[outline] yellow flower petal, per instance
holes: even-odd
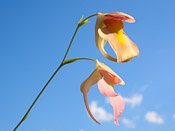
[[[101,77],[101,76],[98,69],[99,68],[97,64],[96,67],[93,73],[81,84],[80,89],[82,93],[86,93],[84,92],[88,93],[90,89],[90,87],[98,82],[98,81]]]
[[[99,13],[97,19],[96,25],[95,27],[95,31],[96,45],[99,49],[103,56],[110,60],[114,61],[119,63],[128,61],[135,57],[139,55],[139,50],[135,43],[131,41],[127,35],[123,32],[124,25],[122,21],[131,22],[129,23],[135,22],[135,19],[131,16],[121,12],[114,12],[110,13]],[[104,47],[107,41],[108,41],[110,45],[114,51],[117,57],[117,59],[111,56],[105,51]]]

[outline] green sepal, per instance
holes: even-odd
[[[83,19],[84,16],[82,15],[81,19],[79,20],[78,24],[80,24]]]
[[[79,22],[79,26],[83,26],[85,24],[90,23],[90,20],[89,22],[87,18],[86,20],[85,20],[80,23]]]

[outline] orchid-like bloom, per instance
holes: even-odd
[[[136,44],[129,39],[129,38],[123,30],[124,29],[124,25],[122,21],[125,21],[131,23],[135,22],[135,19],[131,16],[127,14],[120,12],[115,12],[111,13],[98,13],[98,15],[95,27],[95,38],[97,49],[98,47],[103,56],[110,60],[120,63],[122,62],[126,62],[139,55],[139,50]],[[104,49],[104,47],[107,41],[108,41],[111,47],[115,53],[117,57],[117,59],[109,55]]]
[[[104,95],[105,96],[109,96],[110,98],[110,104],[112,105],[114,113],[114,122],[116,125],[120,125],[118,123],[118,118],[122,113],[124,109],[125,105],[123,98],[119,95],[114,92],[114,84],[119,84],[123,85],[125,84],[123,80],[111,69],[107,66],[97,60],[96,61],[96,66],[94,72],[81,84],[80,89],[83,94],[84,98],[85,105],[88,112],[90,116],[93,120],[99,124],[100,124],[94,117],[91,112],[89,107],[87,98],[87,94],[90,89],[90,87],[96,83],[97,83],[100,93]]]

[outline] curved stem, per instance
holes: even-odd
[[[88,60],[96,62],[96,60],[89,58],[72,58],[74,59],[69,59],[63,62],[64,65],[67,64],[74,62],[78,60]]]
[[[99,14],[94,14],[84,19],[81,23],[82,23],[88,19],[92,17],[97,16]]]
[[[96,60],[89,58],[79,58],[79,60],[88,60],[96,62]]]
[[[71,40],[67,50],[63,59],[60,65],[53,74],[42,89],[38,95],[35,99],[34,101],[25,114],[21,120],[18,124],[14,129],[13,131],[17,131],[16,130],[27,117],[32,108],[38,99],[46,88],[56,74],[60,69],[60,68],[66,64],[70,63],[72,62],[68,62],[66,63],[65,60],[66,58],[70,48],[77,32],[80,26],[80,22],[77,26],[77,27]],[[92,15],[88,17],[84,20],[81,22],[81,23],[90,18],[97,15],[98,14],[93,14],[95,15]],[[79,58],[79,60],[83,60],[83,59],[95,61],[95,60],[88,58]]]

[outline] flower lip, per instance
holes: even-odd
[[[120,12],[114,12],[106,14],[105,15],[105,19],[111,19],[116,20],[114,19],[119,20],[125,21],[129,23],[134,23],[135,21],[135,19],[131,16],[127,14]]]
[[[107,70],[100,69],[99,71],[102,76],[102,78],[104,74],[108,74],[108,77],[112,78],[110,79],[114,78],[114,84],[119,84],[123,85],[124,83],[120,77],[110,73],[110,72],[105,71]]]
[[[114,84],[118,84],[125,85],[125,83],[113,70],[104,64],[100,62],[97,60],[96,60],[98,65],[99,65],[100,68],[99,71],[102,76],[105,74],[109,74],[108,75],[115,78],[114,83]]]
[[[114,84],[119,84],[124,85],[124,81],[110,68],[104,64],[96,60],[96,65],[95,69],[91,75],[82,83],[80,87],[81,91],[83,94],[85,105],[89,115],[96,123],[100,124],[95,118],[91,112],[88,103],[87,94],[91,86],[97,83],[98,88],[100,92],[102,95],[111,97],[112,101],[111,99],[110,102],[113,108],[114,112],[114,121],[116,125],[120,125],[118,123],[118,118],[122,113],[124,108],[123,104],[124,105],[123,101],[118,98],[120,98],[118,94],[115,93],[114,88]]]

